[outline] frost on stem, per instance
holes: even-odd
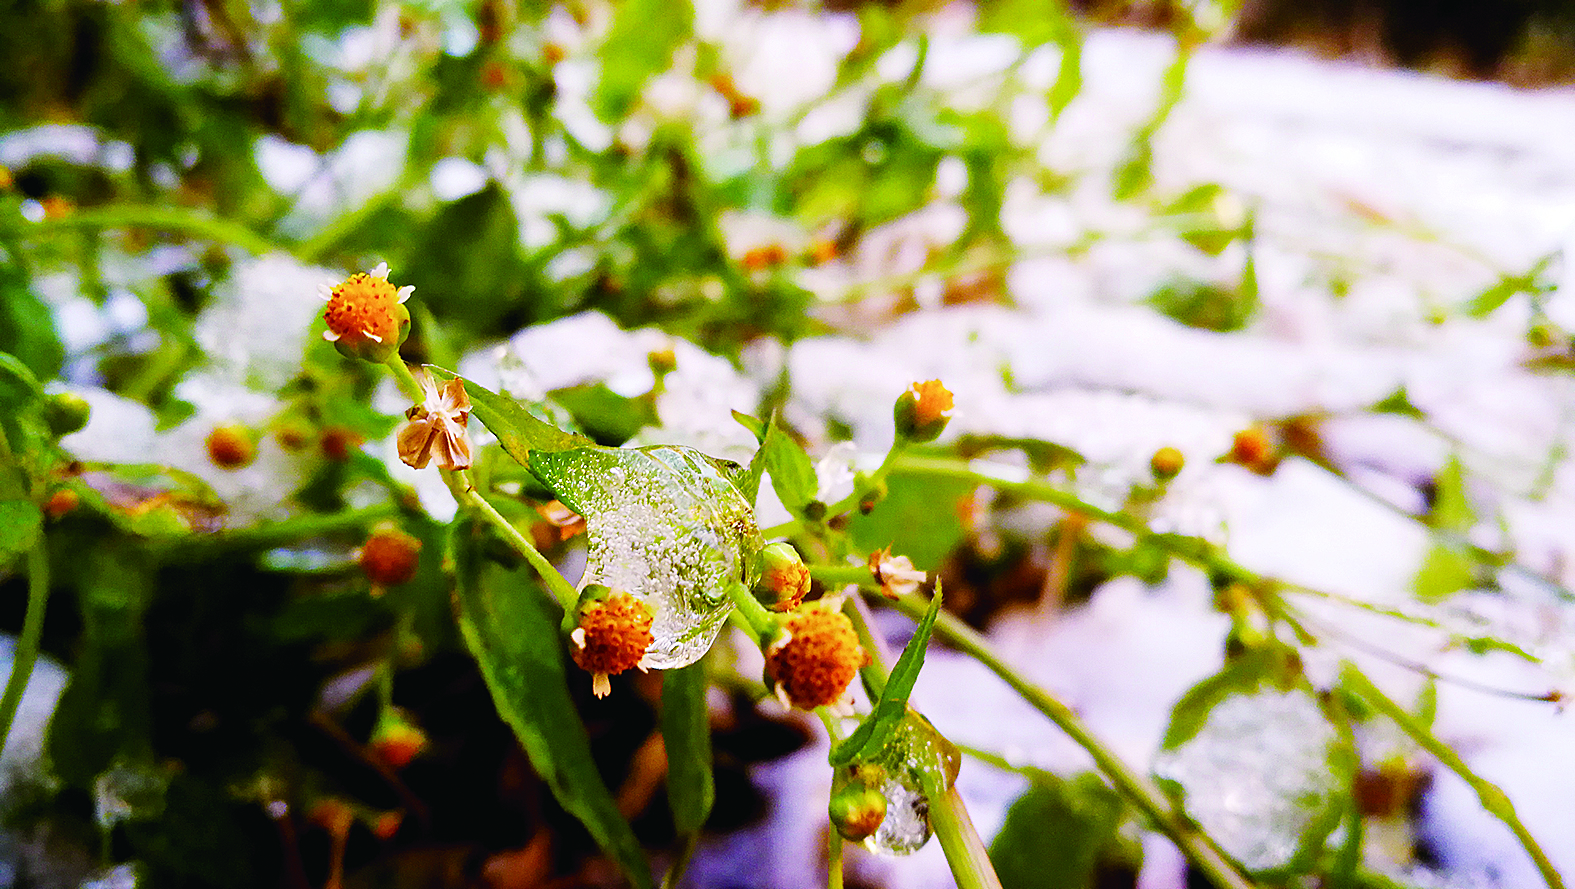
[[[439,387],[428,370],[423,367],[417,378],[423,394],[423,401],[407,410],[407,421],[398,429],[397,446],[401,461],[417,469],[423,469],[434,456],[441,468],[452,470],[468,468],[472,463],[472,449],[466,433],[471,404],[462,382],[457,376]]]
[[[320,286],[320,293],[327,303],[324,316],[327,328],[323,335],[343,356],[381,363],[392,356],[408,334],[411,314],[404,304],[413,291],[413,286],[395,288],[388,280],[388,265],[382,262],[370,273],[355,273],[336,287]]]

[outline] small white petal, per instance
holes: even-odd
[[[611,694],[611,687],[608,675],[604,673],[597,673],[593,675],[593,682],[592,686],[593,694],[598,698],[604,698]]]
[[[399,288],[397,292],[398,303],[402,304],[406,302],[414,291],[414,285],[406,285]]]
[[[333,289],[330,285],[324,284],[318,284],[318,292],[321,298],[325,301],[330,301],[333,296]]]
[[[383,342],[382,338],[377,334],[366,331],[362,331],[366,337],[379,344]]]
[[[582,627],[578,627],[570,633],[571,640],[578,649],[583,650],[586,646],[586,632]]]
[[[323,333],[323,338],[329,342],[337,342],[340,338],[340,334],[331,330],[325,330]]]
[[[373,277],[381,278],[386,280],[390,270],[386,261],[378,264],[370,273]]]

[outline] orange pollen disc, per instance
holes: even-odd
[[[865,662],[865,655],[851,622],[841,613],[811,606],[796,613],[787,621],[788,641],[767,654],[767,670],[782,687],[793,704],[805,710],[834,703],[841,698],[859,669]]]
[[[583,645],[571,645],[571,654],[576,664],[586,671],[595,674],[615,675],[638,665],[654,638],[651,628],[654,619],[645,605],[626,593],[617,593],[600,602],[587,604],[582,611],[578,628],[584,631]]]
[[[324,317],[330,331],[340,336],[368,334],[396,326],[394,311],[399,302],[396,288],[388,280],[357,272],[333,290]]]

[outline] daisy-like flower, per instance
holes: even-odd
[[[872,553],[867,561],[874,580],[880,585],[882,594],[888,599],[896,599],[903,595],[914,592],[927,578],[926,572],[916,569],[906,555],[892,556],[889,547]]]
[[[472,463],[472,448],[465,431],[472,406],[460,378],[452,378],[439,387],[428,370],[423,368],[417,378],[423,393],[423,401],[405,411],[407,420],[398,430],[396,442],[400,460],[413,468],[422,469],[435,457],[441,468],[453,470],[468,468]]]
[[[808,710],[821,706],[834,705],[841,701],[858,670],[867,663],[867,656],[849,619],[839,611],[841,597],[829,597],[801,607],[787,618],[781,635],[765,652],[766,671],[780,700],[787,706]]]
[[[396,289],[387,279],[389,270],[386,263],[380,263],[371,273],[355,273],[335,288],[320,284],[319,291],[327,304],[324,316],[327,326],[324,336],[343,356],[381,363],[395,352],[408,334],[410,323],[410,312],[404,305],[415,288],[409,285]]]
[[[609,677],[635,667],[644,668],[641,663],[646,651],[654,640],[652,630],[653,616],[645,605],[626,592],[609,592],[603,597],[581,602],[577,624],[570,634],[571,656],[575,664],[593,675],[592,689],[597,698],[605,697],[612,691]],[[592,591],[592,597],[602,590]]]

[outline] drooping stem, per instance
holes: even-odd
[[[1133,770],[1086,726],[1069,707],[1023,677],[1013,668],[1000,659],[978,633],[951,614],[941,610],[934,627],[936,635],[983,664],[1087,751],[1118,792],[1143,813],[1155,828],[1171,839],[1191,861],[1221,889],[1250,889],[1254,885],[1232,865],[1222,851],[1170,804],[1150,781]],[[929,603],[921,594],[914,593],[899,598],[895,606],[916,620],[926,612]]]
[[[1484,809],[1502,821],[1511,831],[1532,860],[1550,889],[1564,889],[1565,884],[1562,877],[1516,812],[1510,800],[1501,788],[1476,774],[1455,751],[1435,736],[1422,722],[1382,691],[1352,664],[1346,662],[1341,673],[1341,684],[1396,724],[1414,741],[1467,783],[1477,795]]]
[[[22,633],[18,639],[13,654],[11,672],[0,698],[0,750],[4,749],[9,733],[37,660],[49,590],[49,562],[44,534],[40,532],[37,539],[26,554],[26,568],[28,576],[28,600]]]

